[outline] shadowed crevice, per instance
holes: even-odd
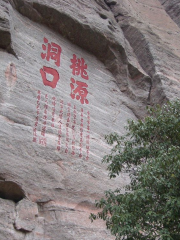
[[[17,183],[10,181],[0,181],[0,198],[11,200],[17,203],[18,202],[24,198],[25,198],[25,194],[23,190]]]

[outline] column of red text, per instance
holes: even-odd
[[[60,151],[61,147],[61,142],[62,130],[62,126],[63,112],[63,100],[60,101],[60,106],[59,119],[60,119],[59,124],[58,137],[58,141],[57,150]]]
[[[41,132],[41,137],[39,137],[39,144],[44,145],[42,146],[46,146],[47,142],[45,134],[46,134],[46,131],[47,117],[48,101],[48,96],[46,93],[45,98],[44,111],[43,122]]]
[[[90,159],[89,158],[89,154],[90,142],[90,113],[88,110],[87,115],[87,128],[86,143],[86,160]]]
[[[56,102],[56,98],[54,97],[52,97],[52,120],[51,127],[54,127],[55,115],[55,110]]]
[[[65,153],[68,153],[69,143],[69,129],[70,125],[71,111],[70,112],[71,107],[71,103],[68,103],[67,119],[66,126],[66,142]]]
[[[42,91],[38,90],[37,101],[37,108],[36,106],[37,111],[35,124],[33,130],[33,142],[37,142],[37,129],[39,118],[40,103],[41,96],[41,92]]]
[[[76,112],[77,114],[76,110],[76,106],[74,104],[73,114],[73,118],[72,133],[72,155],[75,155],[75,133],[76,119]]]
[[[82,157],[82,153],[83,139],[83,108],[81,108],[81,117],[80,130],[80,146],[79,157]]]

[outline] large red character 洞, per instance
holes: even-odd
[[[43,66],[44,67],[40,69],[41,77],[42,75],[43,82],[45,86],[49,86],[53,88],[55,88],[57,84],[57,83],[59,80],[59,74],[57,70],[49,67]],[[53,76],[53,80],[48,80],[47,78],[47,74],[51,75]]]
[[[73,100],[76,97],[77,100],[81,100],[80,101],[83,105],[84,103],[88,104],[90,102],[86,99],[88,92],[86,88],[89,86],[87,84],[79,81],[76,81],[72,78],[71,77],[71,81],[70,85],[71,89],[71,93],[70,95]],[[77,85],[75,88],[75,84]]]
[[[86,70],[87,68],[87,64],[85,64],[85,62],[83,58],[79,59],[78,60],[75,54],[73,54],[73,59],[71,59],[72,66],[71,64],[70,67],[72,70],[73,75],[81,75],[82,78],[86,80],[90,79],[89,78]]]
[[[41,58],[44,59],[46,58],[47,62],[48,61],[51,59],[55,61],[56,66],[60,67],[60,63],[61,47],[57,44],[52,42],[50,43],[49,44],[48,39],[44,38],[44,43],[46,44],[42,44],[42,49],[47,52],[45,53],[41,53]]]

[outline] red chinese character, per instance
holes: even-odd
[[[49,87],[55,88],[57,84],[57,83],[59,80],[59,74],[57,70],[55,69],[49,68],[51,67],[46,67],[44,66],[41,70],[40,68],[41,77],[42,75],[43,82],[45,86],[51,86]],[[47,79],[47,76],[45,75],[49,74],[53,76],[53,80],[52,81]]]
[[[86,99],[88,92],[86,88],[89,86],[87,84],[79,81],[75,81],[72,77],[71,80],[72,83],[70,83],[71,90],[71,94],[70,95],[72,99],[74,99],[76,95],[76,99],[79,100],[80,100],[80,101],[83,105],[85,101],[86,105],[87,104],[90,102]],[[75,84],[77,85],[75,89]]]
[[[37,137],[35,136],[37,136],[36,132],[36,128],[34,128],[33,131],[33,136]]]
[[[39,140],[39,144],[44,145],[42,146],[46,146],[46,138],[44,137],[40,137]]]
[[[40,93],[37,97],[38,101],[38,103],[41,97]]]
[[[46,126],[43,126],[42,128],[41,135],[44,136],[45,136]]]
[[[72,70],[72,74],[75,75],[80,75],[81,73],[81,77],[87,80],[89,79],[88,75],[86,71],[87,67],[87,63],[86,65],[85,62],[83,58],[79,59],[78,60],[75,54],[73,54],[73,59],[71,59],[72,66],[71,64],[70,67]]]
[[[44,59],[46,58],[47,62],[48,61],[51,59],[55,61],[56,66],[60,67],[60,59],[61,51],[61,47],[55,43],[51,42],[52,43],[48,43],[48,39],[44,38],[44,43],[46,44],[42,44],[42,49],[47,52],[45,53],[41,53],[41,58]]]

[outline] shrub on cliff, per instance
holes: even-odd
[[[110,229],[112,234],[116,236],[116,239],[137,240],[145,239],[148,240],[180,240],[180,101],[177,100],[160,108],[159,106],[153,109],[149,109],[149,116],[142,120],[136,121],[128,121],[127,134],[123,136],[119,136],[116,134],[111,134],[106,137],[108,143],[114,145],[110,154],[105,156],[103,161],[108,163],[108,167],[110,178],[113,178],[120,173],[125,171],[130,173],[130,184],[123,189],[118,189],[114,191],[109,190],[105,193],[105,197],[96,203],[96,206],[101,209],[97,215],[91,214],[92,221],[98,218],[103,219],[106,223],[107,228]]]

